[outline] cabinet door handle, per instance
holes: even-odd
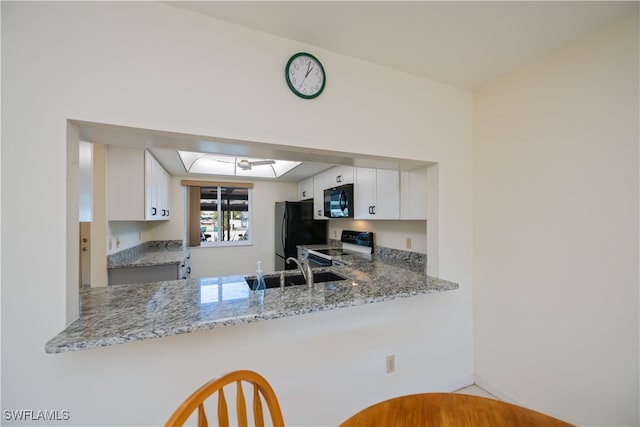
[[[170,210],[167,209],[166,211],[166,215],[167,217],[170,216]]]
[[[154,207],[151,208],[152,212],[152,216],[155,216],[157,213],[157,209]]]
[[[372,214],[375,215],[376,214],[375,211],[376,206],[374,206],[376,205],[372,206]]]
[[[306,197],[306,191],[303,191],[302,194],[303,197]]]
[[[187,274],[190,274],[191,273],[191,269],[190,265],[187,269]]]
[[[336,175],[336,181],[337,183],[341,183],[342,181],[342,175],[338,175],[337,177]]]

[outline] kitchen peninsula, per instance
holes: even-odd
[[[322,268],[316,271],[331,271],[348,278],[340,281],[317,283],[310,289],[305,285],[287,286],[283,292],[280,288],[268,289],[262,293],[252,293],[243,275],[123,285],[81,290],[81,316],[45,345],[46,353],[57,353],[108,346],[128,342],[168,336],[233,325],[241,324],[385,301],[458,289],[458,284],[425,275],[425,262],[411,262],[399,257],[382,251],[369,257],[349,256],[344,259],[347,265]]]

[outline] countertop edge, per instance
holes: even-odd
[[[444,292],[459,289],[459,285],[453,282],[437,279],[442,284],[435,287],[394,294],[388,294],[372,297],[366,297],[358,300],[341,303],[325,304],[301,308],[288,311],[267,311],[262,313],[236,317],[229,319],[219,319],[197,324],[152,332],[146,331],[134,332],[112,337],[75,342],[71,344],[56,345],[55,342],[59,335],[48,341],[45,345],[45,352],[49,354],[56,354],[89,349],[107,347],[119,344],[150,339],[166,337],[225,327],[252,323],[260,321],[291,317],[342,308],[354,307],[362,305],[389,301],[417,296]]]

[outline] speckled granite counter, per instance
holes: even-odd
[[[107,256],[107,268],[120,268],[143,267],[174,264],[178,264],[182,262],[186,253],[188,252],[188,248],[184,248],[181,241],[150,241],[122,251]]]
[[[373,255],[371,260],[355,256],[350,259],[350,265],[322,268],[313,271],[332,271],[349,278],[342,281],[318,283],[311,289],[304,285],[286,287],[283,292],[279,288],[268,289],[262,294],[253,294],[242,276],[233,276],[114,286],[81,290],[82,316],[45,345],[46,353],[60,353],[186,333],[209,329],[335,309],[457,289],[457,284],[425,275],[425,265]]]

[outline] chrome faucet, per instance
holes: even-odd
[[[313,288],[314,281],[313,272],[309,263],[305,260],[300,261],[294,257],[290,257],[285,260],[288,265],[292,261],[297,264],[298,268],[302,274],[309,288]],[[282,272],[280,278],[281,289],[284,287],[284,272]]]

